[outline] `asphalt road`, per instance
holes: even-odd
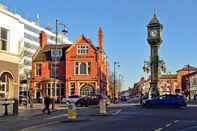
[[[100,116],[96,115],[99,109],[95,108],[83,108],[77,111],[79,115],[77,120],[73,122],[68,121],[64,110],[54,112],[50,115],[44,114],[40,114],[29,117],[12,117],[0,118],[0,131],[197,131],[197,107],[193,106],[185,109],[146,109],[139,106],[129,105],[131,106],[116,106],[107,110],[113,115],[104,116]]]

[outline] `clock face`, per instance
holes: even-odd
[[[151,37],[157,37],[158,34],[158,30],[154,29],[153,30],[152,29],[150,33]]]

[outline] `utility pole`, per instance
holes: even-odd
[[[114,64],[114,82],[113,95],[113,101],[115,104],[116,92],[116,64],[119,68],[120,67],[119,62],[115,61]]]

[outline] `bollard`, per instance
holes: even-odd
[[[16,99],[14,99],[13,108],[13,115],[18,115],[18,100]]]
[[[67,116],[68,120],[72,121],[75,120],[76,120],[77,116],[76,107],[74,103],[72,103],[68,105],[68,110],[67,114],[68,112],[68,118]]]
[[[5,103],[3,104],[5,109],[4,116],[7,116],[8,114],[8,104],[7,99],[5,99]]]

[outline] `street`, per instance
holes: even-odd
[[[117,131],[160,131],[193,131],[197,130],[197,115],[196,113],[197,107],[193,106],[190,106],[185,109],[145,109],[138,105],[127,105],[121,104],[119,105],[110,107],[108,110],[111,114],[106,116],[98,115],[99,109],[94,107],[86,108],[80,108],[78,111],[78,116],[77,120],[72,122],[67,120],[67,115],[65,110],[59,110],[55,111],[50,115],[44,114],[38,111],[38,113],[34,115],[26,116],[24,115],[4,117],[0,117],[0,127],[1,131],[60,131],[64,130],[73,131],[82,131],[80,130],[87,131],[89,130],[94,131],[112,131],[110,130]]]

